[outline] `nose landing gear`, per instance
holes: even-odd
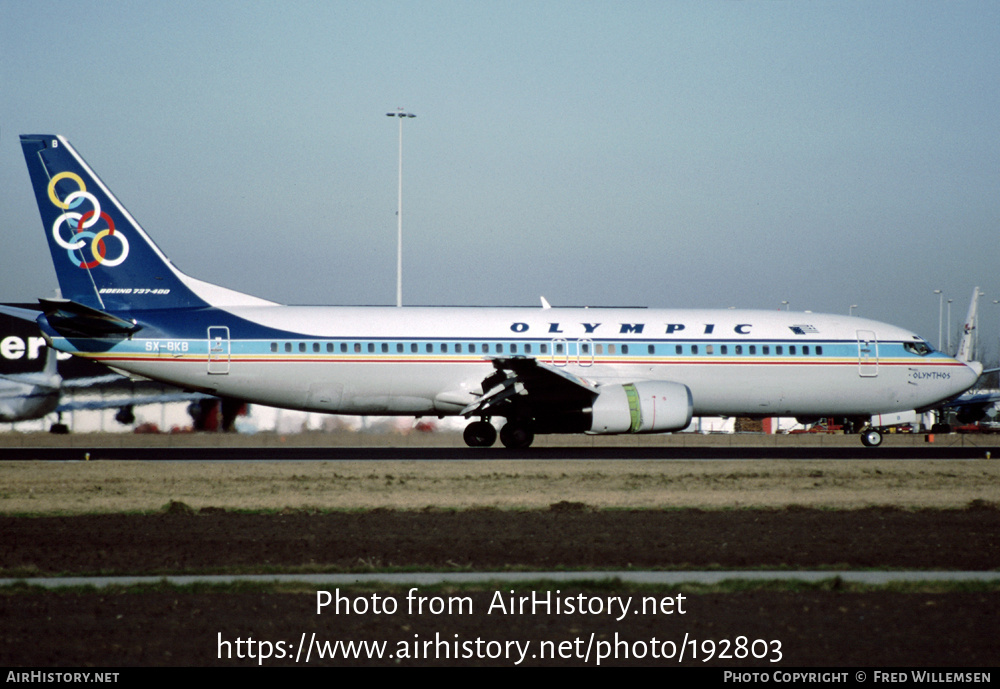
[[[863,445],[867,447],[876,447],[880,445],[882,441],[882,432],[875,428],[867,428],[861,432],[860,438]]]

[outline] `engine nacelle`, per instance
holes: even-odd
[[[682,430],[690,424],[693,412],[693,403],[690,389],[684,384],[665,381],[642,381],[635,383],[601,386],[600,393],[593,403],[590,434],[652,433]]]

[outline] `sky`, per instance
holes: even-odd
[[[938,344],[940,289],[956,333],[975,285],[982,289],[980,341],[995,358],[1000,321],[997,231],[1000,227],[1000,4],[987,1],[555,1],[134,1],[0,0],[0,230],[8,236],[0,255],[0,301],[30,301],[53,293],[56,282],[17,136],[24,133],[64,134],[177,266],[192,276],[286,304],[395,304],[399,120],[385,116],[400,107],[417,116],[403,122],[403,303],[473,305],[568,305],[792,309],[857,314],[909,328]]]

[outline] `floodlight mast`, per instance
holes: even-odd
[[[402,304],[402,152],[403,148],[402,137],[402,125],[403,119],[416,117],[416,115],[411,113],[405,112],[402,108],[398,108],[396,113],[390,112],[385,114],[389,117],[396,117],[399,123],[398,152],[398,194],[397,217],[398,232],[397,241],[397,285],[396,306],[401,308]]]

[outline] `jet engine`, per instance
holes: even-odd
[[[652,433],[682,430],[691,423],[693,408],[691,391],[686,385],[665,381],[641,381],[622,385],[606,385],[600,387],[600,393],[594,401],[591,413],[591,426],[588,432],[595,434]]]

